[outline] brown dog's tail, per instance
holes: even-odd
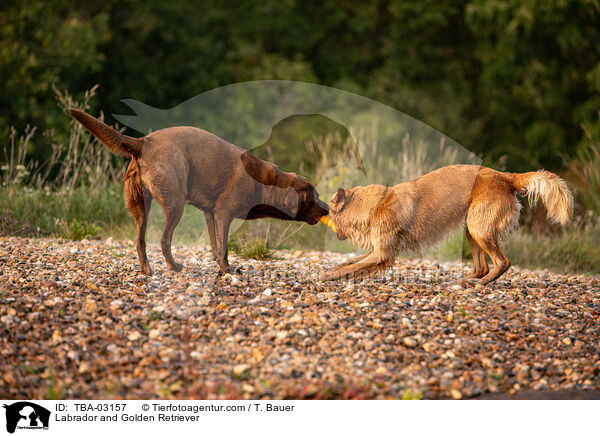
[[[106,124],[83,111],[75,109],[70,109],[69,111],[73,117],[79,121],[84,127],[104,144],[113,152],[119,154],[129,157],[137,157],[141,154],[144,140],[124,135],[120,133]]]
[[[572,218],[573,210],[573,196],[564,180],[552,173],[544,170],[519,174],[512,174],[512,184],[516,190],[527,193],[530,205],[534,205],[540,198],[547,209],[549,218],[554,222],[563,225],[567,225]]]

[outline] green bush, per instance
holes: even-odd
[[[66,230],[62,237],[76,241],[84,239],[88,239],[92,238],[98,233],[99,229],[95,224],[91,223],[80,223],[77,219],[73,219],[70,223],[66,224]]]
[[[234,238],[230,238],[228,245],[229,249],[238,255],[245,258],[265,261],[273,258],[273,249],[268,243],[266,239],[257,238],[251,241],[242,240]]]

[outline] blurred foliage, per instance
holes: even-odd
[[[576,203],[580,209],[600,218],[600,122],[596,122],[591,125],[584,124],[585,136],[575,156],[571,161],[565,176],[575,190],[577,202]]]
[[[0,146],[7,145],[12,125],[21,133],[28,123],[42,133],[54,128],[54,140],[39,136],[27,152],[37,159],[49,157],[52,141],[68,138],[69,118],[55,106],[52,83],[60,90],[69,89],[78,100],[95,82],[100,84],[99,99],[93,103],[90,112],[123,113],[119,99],[132,98],[160,108],[170,108],[193,96],[222,85],[257,79],[282,79],[307,81],[341,88],[379,100],[428,123],[491,162],[507,154],[506,167],[516,171],[542,167],[557,170],[564,164],[563,155],[574,155],[584,135],[581,125],[598,123],[597,112],[600,107],[600,0],[472,0],[468,1],[398,0],[301,2],[292,0],[182,2],[153,0],[90,0],[76,4],[62,0],[4,0],[0,8]]]
[[[109,13],[87,9],[84,3],[74,10],[72,1],[56,0],[41,2],[32,0],[2,1],[0,8],[0,96],[0,137],[5,147],[10,130],[13,125],[21,132],[28,123],[44,131],[54,129],[60,139],[66,139],[69,129],[70,120],[57,107],[52,86],[77,89],[82,96],[89,87],[89,79],[102,73],[106,54],[99,47],[111,38],[108,25]],[[50,140],[36,142],[37,148],[32,150],[37,157],[47,157],[51,154]]]

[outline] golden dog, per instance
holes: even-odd
[[[521,206],[515,195],[519,192],[528,194],[531,205],[540,199],[547,208],[549,219],[564,226],[570,222],[573,210],[573,197],[565,182],[555,174],[542,170],[520,174],[500,172],[489,168],[472,165],[451,165],[434,171],[409,182],[390,187],[375,185],[345,189],[340,188],[330,201],[330,217],[337,230],[338,239],[349,239],[364,249],[371,249],[368,253],[346,262],[321,276],[322,281],[347,277],[356,277],[383,270],[392,266],[398,252],[419,249],[438,241],[453,229],[464,223],[466,235],[474,262],[474,273],[468,277],[470,283],[486,284],[498,279],[510,266],[510,262],[500,250],[498,242],[517,226]],[[490,271],[487,264],[486,253],[494,265]]]

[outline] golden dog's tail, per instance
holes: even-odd
[[[73,117],[79,121],[84,127],[104,144],[113,152],[119,154],[129,157],[137,157],[141,155],[144,140],[124,135],[120,133],[106,124],[83,111],[75,109],[70,109],[69,111]]]
[[[573,213],[573,196],[564,180],[552,173],[544,170],[519,174],[512,174],[512,185],[517,191],[524,192],[528,195],[530,205],[535,205],[539,198],[547,209],[549,218],[554,222],[565,226],[571,221]]]

